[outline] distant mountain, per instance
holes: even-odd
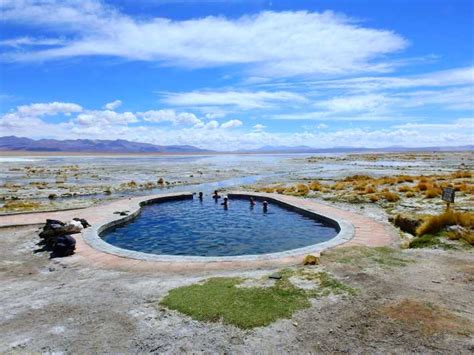
[[[27,151],[50,152],[91,152],[114,153],[203,153],[211,151],[198,148],[193,146],[185,145],[178,145],[162,146],[145,143],[133,142],[125,140],[92,140],[88,139],[66,140],[45,139],[35,140],[23,137],[9,136],[0,137],[0,151]]]
[[[67,152],[108,153],[217,153],[215,151],[203,149],[188,145],[174,145],[164,146],[145,143],[133,142],[125,140],[92,140],[88,139],[66,140],[45,139],[35,140],[29,138],[12,136],[0,137],[0,151],[25,151],[48,152]],[[450,147],[443,147],[437,146],[429,147],[411,148],[396,146],[381,148],[362,148],[346,147],[324,148],[314,148],[302,145],[303,146],[265,146],[250,150],[242,150],[224,153],[254,153],[258,154],[283,153],[352,153],[375,152],[412,152],[461,151],[474,151],[474,145]]]
[[[307,146],[265,146],[254,149],[236,151],[239,153],[352,153],[375,152],[419,152],[464,151],[474,151],[474,145],[467,145],[463,146],[444,147],[440,146],[424,147],[410,147],[396,146],[380,148],[337,147],[331,148],[314,148]]]

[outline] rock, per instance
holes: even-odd
[[[46,225],[55,224],[61,225],[61,226],[65,225],[65,223],[61,221],[57,220],[50,219],[46,219]]]
[[[408,249],[410,246],[410,240],[406,239],[408,240],[403,240],[400,245],[400,248],[403,249]]]
[[[129,211],[116,211],[112,213],[117,214],[121,215],[119,216],[124,216],[128,215]]]
[[[310,255],[306,255],[303,261],[303,265],[319,265],[320,263],[320,258],[318,256]]]
[[[52,251],[51,258],[68,256],[74,254],[76,243],[75,239],[70,235],[64,235],[56,238],[56,240],[53,246]]]
[[[282,278],[281,274],[277,273],[274,273],[268,276],[270,277],[268,278],[272,279],[276,279],[278,280]]]
[[[459,225],[451,225],[446,228],[447,231],[452,232],[458,233],[461,234],[466,232],[467,230],[463,227]]]
[[[79,221],[74,220],[70,221],[63,227],[65,232],[67,232],[64,234],[71,234],[80,233],[84,227],[80,221]]]
[[[51,199],[56,199],[57,198],[57,194],[53,193],[48,195],[48,199],[53,200]]]
[[[91,226],[86,219],[80,218],[73,218],[73,221],[78,221],[82,224],[83,228],[86,228]]]

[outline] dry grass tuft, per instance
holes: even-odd
[[[297,184],[295,188],[296,189],[296,193],[300,195],[306,195],[310,192],[310,188],[305,184]]]
[[[275,188],[271,187],[261,187],[263,188],[259,188],[258,191],[260,192],[269,193],[273,193],[275,190]]]
[[[455,172],[450,175],[454,178],[469,178],[473,177],[473,176],[472,172],[464,170],[460,170],[460,171]]]
[[[6,201],[1,209],[7,211],[24,211],[33,210],[40,207],[41,203],[35,201],[23,200],[8,200],[10,201]]]
[[[429,187],[427,183],[420,180],[420,181],[417,186],[417,189],[420,191],[426,191],[428,188]]]
[[[349,176],[344,179],[343,181],[350,182],[359,181],[363,181],[372,180],[373,178],[367,175],[352,175],[354,176]]]
[[[440,189],[431,187],[425,191],[425,197],[428,198],[433,198],[437,197],[441,195],[441,193]]]
[[[474,229],[474,213],[468,212],[454,212],[453,210],[449,210],[439,215],[431,216],[425,219],[425,221],[417,228],[416,233],[419,237],[425,234],[435,234],[441,231],[446,227],[452,225],[459,225],[466,228]]]
[[[379,202],[379,197],[375,194],[369,196],[369,200],[373,203],[377,202],[378,200]]]
[[[383,198],[389,202],[397,202],[400,198],[400,196],[396,193],[389,191],[385,191],[383,194]]]
[[[410,186],[406,185],[403,185],[399,187],[398,190],[400,192],[407,192],[412,191],[412,188]]]
[[[312,181],[309,185],[309,189],[313,191],[322,191],[323,187],[320,183],[316,181]]]
[[[367,186],[367,187],[365,191],[365,193],[370,194],[376,193],[377,192],[376,188],[372,185],[371,185]]]

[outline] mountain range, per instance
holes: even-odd
[[[176,145],[164,146],[145,143],[133,142],[125,140],[93,140],[87,139],[65,140],[45,139],[35,140],[28,138],[11,136],[0,137],[0,151],[25,151],[48,152],[83,152],[124,153],[203,153],[211,151],[187,145]]]
[[[95,140],[87,139],[65,140],[46,139],[34,140],[29,138],[12,136],[0,137],[0,151],[19,151],[42,152],[75,152],[98,153],[171,153],[177,154],[208,153],[218,153],[215,151],[203,149],[188,145],[172,145],[166,146],[135,142],[120,139],[116,140]],[[234,151],[229,153],[259,153],[263,154],[274,153],[331,153],[384,152],[430,151],[434,152],[439,151],[469,151],[474,150],[474,145],[447,147],[438,146],[410,148],[400,146],[396,146],[381,148],[336,147],[332,148],[316,148],[304,146],[265,146],[255,149]]]

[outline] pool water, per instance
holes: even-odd
[[[278,252],[308,246],[329,240],[337,234],[337,230],[332,226],[271,203],[269,204],[267,212],[263,211],[262,205],[259,201],[252,209],[247,199],[230,199],[227,210],[221,205],[222,198],[216,203],[212,197],[205,197],[202,202],[197,197],[191,199],[161,202],[142,207],[141,214],[133,220],[125,224],[108,230],[101,237],[107,242],[120,248],[160,255],[219,256],[251,255]]]

